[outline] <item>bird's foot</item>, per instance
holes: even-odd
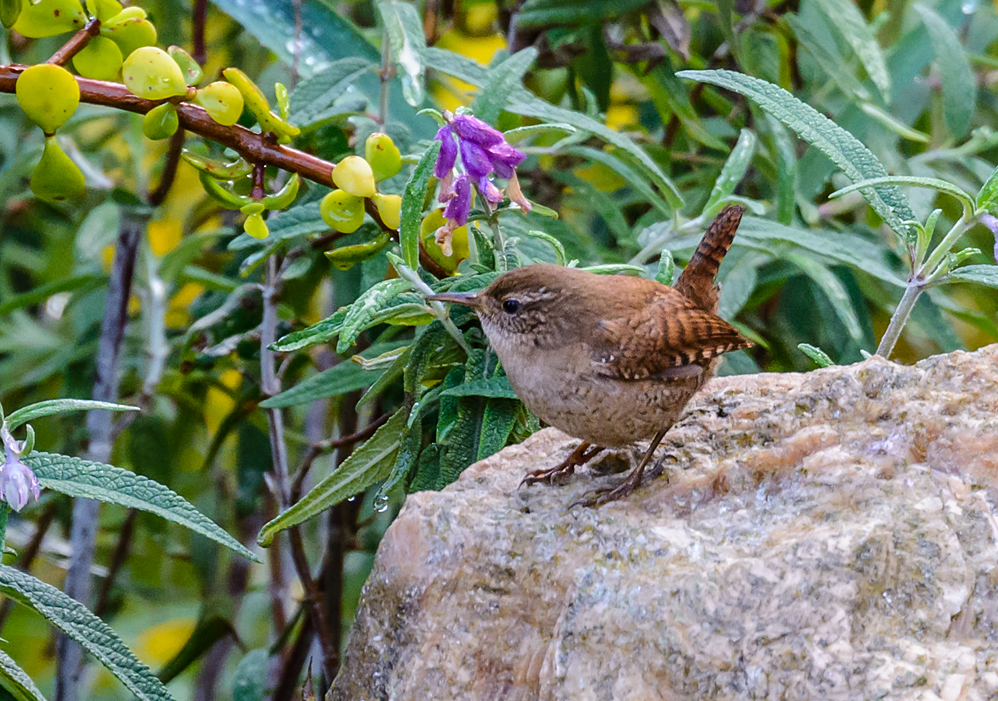
[[[571,476],[577,467],[585,464],[604,449],[600,446],[592,446],[587,442],[583,442],[560,464],[552,468],[531,471],[526,474],[519,486],[529,486],[541,482],[553,485],[558,478]]]
[[[630,476],[615,488],[608,488],[595,490],[582,499],[571,504],[569,508],[580,506],[590,508],[597,508],[605,504],[622,499],[629,495],[639,487],[642,481],[642,474],[637,471]]]

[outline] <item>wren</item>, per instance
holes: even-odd
[[[475,310],[516,394],[531,412],[547,423],[583,440],[582,444],[558,467],[529,472],[522,483],[548,482],[572,472],[607,447],[625,446],[650,438],[650,447],[628,478],[617,487],[582,503],[595,507],[631,493],[640,483],[645,469],[659,443],[678,418],[689,400],[706,382],[719,355],[753,345],[717,315],[718,291],[715,280],[720,263],[732,243],[744,209],[729,205],[715,218],[674,287],[643,278],[599,275],[572,268],[541,264],[510,270],[478,293],[443,293],[428,299],[465,305]]]

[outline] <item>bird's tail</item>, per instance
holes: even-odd
[[[719,213],[710,226],[695,251],[689,263],[680,276],[675,287],[688,299],[700,307],[712,313],[716,311],[718,300],[718,291],[715,280],[720,264],[731,245],[744,212],[743,207],[736,205],[728,205]]]

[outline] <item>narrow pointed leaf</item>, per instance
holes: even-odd
[[[81,604],[54,587],[12,567],[0,565],[0,591],[18,602],[35,610],[51,623],[93,655],[127,687],[141,701],[173,701],[173,697],[147,666],[137,659],[110,627]]]
[[[708,83],[745,95],[797,133],[799,137],[812,144],[820,150],[842,170],[853,182],[889,176],[886,169],[860,141],[813,108],[803,103],[782,88],[762,80],[728,70],[682,71],[678,76]],[[896,233],[907,241],[912,233],[905,222],[917,219],[906,198],[896,185],[886,184],[863,189],[862,193],[873,208],[891,227]]]
[[[530,47],[519,51],[489,70],[486,81],[473,100],[470,108],[475,116],[493,126],[506,105],[512,91],[521,85],[523,77],[536,59],[538,51],[534,48]]]
[[[503,375],[485,379],[481,378],[469,381],[442,392],[442,396],[449,396],[462,397],[473,396],[504,399],[517,399],[517,396],[511,386],[507,377]]]
[[[259,545],[268,547],[278,533],[301,523],[386,478],[390,473],[400,446],[407,420],[408,410],[403,407],[398,410],[370,439],[357,449],[331,474],[316,485],[313,489],[294,505],[264,526],[257,538]]]
[[[34,472],[41,486],[77,498],[88,498],[153,513],[225,546],[251,560],[260,562],[255,555],[187,501],[167,487],[145,477],[120,468],[79,458],[41,452],[33,452],[23,460]]]
[[[871,79],[878,88],[885,102],[889,103],[891,99],[891,79],[883,52],[870,27],[853,0],[822,0],[818,6],[847,41],[859,58]]]
[[[59,399],[44,401],[25,407],[11,413],[6,419],[8,430],[12,430],[23,424],[38,418],[73,411],[103,410],[120,412],[127,411],[139,411],[138,407],[98,401],[73,399]]]
[[[757,139],[754,133],[750,130],[743,128],[713,187],[703,211],[705,218],[711,218],[718,212],[725,201],[733,192],[744,176],[755,153]]]
[[[440,142],[434,141],[421,158],[406,184],[402,199],[399,229],[399,238],[404,262],[413,270],[418,266],[419,256],[419,237],[424,203],[429,182],[441,146]]]
[[[15,701],[46,701],[44,697],[31,678],[7,654],[0,650],[0,687],[8,692]]]
[[[958,138],[962,137],[969,131],[977,99],[977,90],[975,77],[970,62],[957,34],[943,18],[933,10],[917,2],[913,7],[920,15],[928,30],[938,68],[943,98],[943,111],[946,123],[953,135]]]

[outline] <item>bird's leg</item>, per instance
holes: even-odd
[[[569,476],[574,473],[576,466],[582,466],[588,462],[604,449],[602,446],[593,446],[588,442],[583,441],[563,462],[552,468],[530,471],[523,479],[520,484],[521,487],[525,485],[529,486],[539,482],[553,484],[556,478],[563,476]]]
[[[639,464],[625,481],[611,490],[597,490],[592,497],[574,503],[570,506],[579,505],[589,507],[598,507],[604,504],[621,499],[635,490],[641,483],[644,470],[666,433],[665,429],[655,435],[647,451]]]

